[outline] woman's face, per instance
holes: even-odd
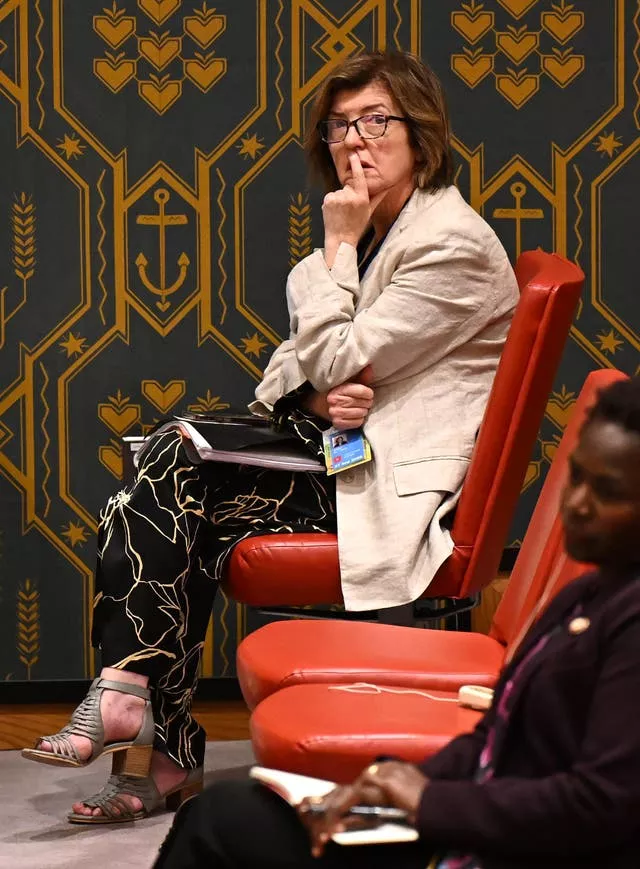
[[[583,429],[576,447],[569,461],[569,478],[562,497],[562,514],[567,552],[576,560],[604,566],[627,565],[640,562],[638,543],[640,539],[640,436],[627,430],[616,423],[598,419],[588,423]]]
[[[357,152],[362,163],[370,198],[384,191],[398,190],[408,196],[414,186],[415,153],[411,144],[408,126],[406,122],[390,120],[384,136],[374,139],[364,139],[359,136],[354,126],[350,126],[345,141],[328,145],[340,183],[343,187],[350,177],[349,152]],[[383,84],[373,82],[359,89],[338,92],[328,117],[345,119],[351,121],[368,114],[395,115],[401,117],[402,113]]]

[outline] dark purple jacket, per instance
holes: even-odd
[[[458,737],[421,767],[432,780],[422,798],[417,821],[422,837],[439,850],[452,847],[477,855],[485,869],[623,869],[640,868],[640,572],[610,580],[597,573],[582,577],[560,592],[530,631],[514,661],[505,670],[496,688],[496,697],[521,656],[551,627],[562,622],[563,628],[540,653],[515,689],[513,710],[496,755],[495,777],[483,785],[472,782],[488,728],[492,725],[495,703],[472,733]],[[586,631],[573,635],[568,629],[569,615],[579,601],[590,624]]]

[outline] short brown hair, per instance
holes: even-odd
[[[322,85],[314,101],[305,143],[305,148],[313,175],[321,180],[328,190],[335,190],[340,186],[328,145],[322,139],[318,130],[318,122],[325,119],[333,106],[337,94],[345,90],[359,89],[373,82],[378,82],[385,86],[404,116],[410,119],[408,126],[412,145],[418,154],[416,164],[416,183],[418,187],[435,189],[452,183],[453,161],[450,144],[450,129],[446,101],[440,81],[432,70],[417,57],[408,53],[375,51],[349,58],[337,67]]]

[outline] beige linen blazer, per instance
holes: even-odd
[[[458,498],[518,294],[517,282],[505,252],[493,230],[464,200],[454,185],[431,192],[415,189],[360,282],[355,247],[342,242],[331,270],[327,267],[322,250],[317,250],[293,267],[286,286],[291,335],[274,351],[250,408],[254,413],[267,414],[278,399],[308,380],[319,393],[346,382],[370,363],[374,376],[374,403],[364,427],[373,451],[373,461],[337,474],[337,524],[342,587],[347,610],[366,610],[404,604],[419,597],[453,549],[452,537],[441,522]]]

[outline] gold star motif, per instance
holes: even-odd
[[[263,349],[269,345],[265,342],[263,342],[257,332],[252,335],[254,336],[242,338],[241,341],[244,346],[240,348],[247,355],[253,355],[258,359]]]
[[[609,133],[604,133],[597,137],[596,148],[597,151],[607,154],[611,158],[613,157],[617,149],[622,146],[622,141],[617,138],[614,132]]]
[[[247,157],[251,157],[251,159],[255,160],[260,151],[265,147],[255,133],[254,136],[242,138],[241,143],[237,145],[240,155]]]
[[[600,350],[613,354],[625,343],[619,338],[616,335],[612,328],[608,333],[599,333],[596,337],[596,339],[599,343]]]
[[[68,162],[74,157],[76,158],[82,155],[86,146],[82,143],[78,137],[65,134],[63,139],[59,140],[56,146],[59,151],[64,155]]]
[[[85,349],[86,339],[80,336],[76,336],[70,331],[67,336],[65,341],[60,342],[59,346],[65,350],[68,358],[76,355],[80,355]]]
[[[81,544],[87,541],[88,537],[87,536],[86,529],[80,524],[76,524],[73,522],[69,522],[68,527],[63,529],[62,534],[69,542],[72,547],[74,547],[78,544]]]

